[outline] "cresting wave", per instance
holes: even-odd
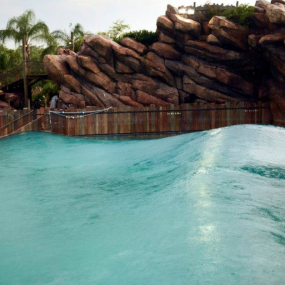
[[[41,133],[28,133],[0,139],[0,284],[205,284],[282,284],[285,276],[285,129],[267,126],[242,125],[227,128],[160,139],[144,140],[101,140],[65,137]]]

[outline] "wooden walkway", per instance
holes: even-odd
[[[0,74],[0,87],[3,91],[8,93],[11,92],[18,92],[23,93],[23,80],[24,82],[23,75],[24,75],[23,70],[23,63],[16,68],[12,70],[2,74]],[[33,61],[28,61],[26,62],[27,68],[27,81],[28,87],[43,79],[48,79],[47,75],[45,71],[43,62]]]

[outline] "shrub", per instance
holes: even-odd
[[[252,17],[254,14],[254,7],[247,5],[243,4],[235,8],[229,10],[223,9],[218,8],[220,7],[210,6],[210,8],[205,13],[207,20],[209,20],[214,16],[223,16],[236,23],[242,25],[240,26],[248,27],[251,25],[252,21]]]
[[[44,96],[49,101],[54,95],[58,95],[59,94],[59,90],[57,86],[50,80],[44,80],[46,81],[39,82],[34,85],[34,88],[38,86],[41,87],[42,91],[34,95],[32,99],[35,100],[40,99],[43,103],[44,101]]]
[[[235,22],[245,27],[249,27],[250,26],[252,22],[252,18],[254,14],[254,7],[247,5],[241,5],[233,9],[224,11],[222,15]]]
[[[158,41],[158,33],[156,32],[145,30],[141,30],[139,31],[133,31],[125,33],[119,38],[119,40],[123,38],[128,37],[132,38],[141,43],[147,46],[152,44]]]

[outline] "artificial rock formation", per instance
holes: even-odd
[[[17,108],[20,106],[20,102],[21,100],[22,94],[14,93],[4,93],[1,89],[0,92],[0,109],[4,109]]]
[[[107,37],[96,35],[86,37],[80,51],[76,54],[61,51],[57,56],[49,55],[44,58],[45,67],[49,77],[61,88],[60,97],[63,101],[71,106],[82,108],[86,106],[96,106],[100,108],[112,106],[117,107],[125,105],[139,108],[153,104],[163,106],[198,101],[211,102],[266,101],[270,100],[274,120],[279,123],[285,123],[285,88],[285,5],[282,0],[274,0],[270,3],[264,0],[257,0],[255,8],[255,12],[253,17],[254,27],[247,29],[220,16],[214,16],[210,21],[206,21],[204,15],[179,15],[178,10],[168,4],[166,15],[158,18],[157,27],[159,34],[159,41],[147,47],[131,38],[124,38],[117,44]]]

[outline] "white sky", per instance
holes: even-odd
[[[132,30],[142,30],[140,29],[152,30],[156,30],[156,21],[159,16],[164,15],[168,3],[176,7],[184,5],[193,5],[193,1],[185,0],[0,0],[0,30],[5,28],[8,20],[14,16],[18,16],[28,9],[34,10],[36,14],[37,20],[42,20],[48,25],[51,31],[58,29],[69,31],[69,23],[75,24],[79,23],[83,26],[84,30],[89,31],[95,34],[100,31],[106,31],[111,26],[113,22],[119,19],[125,20],[125,23],[130,25]],[[218,3],[231,4],[235,5],[236,0],[212,0],[211,3]],[[256,0],[240,0],[239,3],[254,4]],[[195,2],[197,6],[205,3],[205,0],[200,0]],[[15,47],[14,43],[8,42],[5,44],[11,48]]]

